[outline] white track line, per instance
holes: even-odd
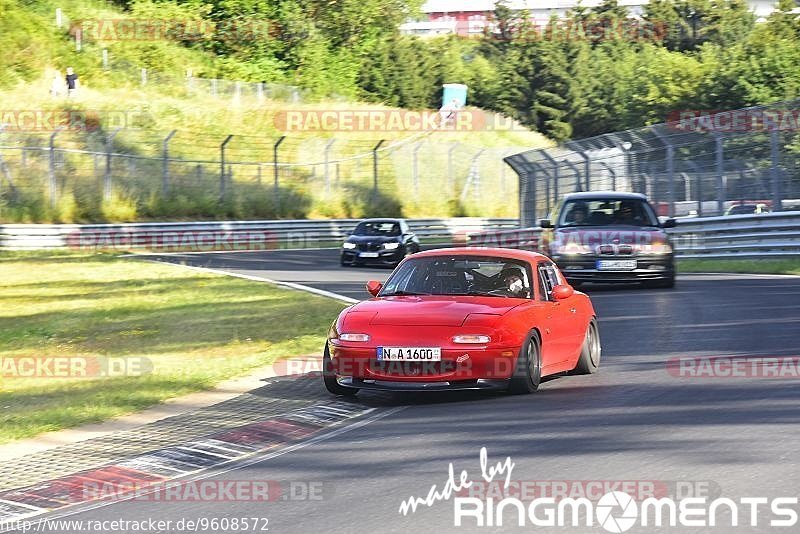
[[[165,265],[172,265],[199,272],[224,275],[248,280],[269,283],[300,291],[304,291],[350,304],[354,304],[361,301],[335,293],[305,285],[291,282],[278,281],[269,278],[232,272],[218,269],[207,268],[154,260],[145,260]]]
[[[329,432],[325,432],[308,440],[290,446],[272,453],[264,454],[254,453],[253,457],[240,461],[232,460],[236,464],[229,467],[217,469],[211,468],[196,474],[188,474],[192,481],[203,480],[245,468],[304,448],[327,440],[394,414],[406,408],[404,405],[376,413],[372,416],[357,420],[351,424],[335,427],[349,420],[344,420],[333,425],[334,429]],[[56,521],[67,517],[139,498],[150,493],[146,491],[128,498],[123,498],[110,502],[103,502],[88,506],[75,505],[81,508],[74,508],[62,514],[58,514],[48,519],[48,521]],[[367,410],[362,414],[354,417],[360,417],[376,409],[372,408]],[[171,481],[185,479],[179,476],[169,480]]]

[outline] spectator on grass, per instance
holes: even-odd
[[[78,76],[74,72],[72,67],[68,67],[66,70],[66,74],[67,96],[73,96],[77,92],[79,85]]]

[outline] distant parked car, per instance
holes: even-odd
[[[393,267],[398,265],[405,257],[420,251],[420,245],[418,237],[412,232],[404,219],[367,219],[360,222],[349,237],[345,241],[342,246],[340,262],[342,266],[367,265],[376,265]]]
[[[769,213],[772,211],[766,203],[740,203],[731,206],[725,211],[724,215],[747,215]]]

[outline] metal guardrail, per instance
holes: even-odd
[[[0,248],[15,250],[68,248],[82,250],[152,250],[161,252],[178,251],[252,250],[285,249],[291,248],[304,249],[338,245],[354,228],[360,219],[328,220],[231,221],[70,225],[18,224],[0,225]],[[409,226],[424,242],[465,243],[467,234],[479,231],[507,229],[517,227],[517,219],[451,218],[447,219],[408,219]]]
[[[677,257],[687,259],[728,259],[741,258],[745,259],[800,256],[800,211],[793,211],[753,215],[740,215],[698,218],[678,218],[676,227],[668,230],[673,242],[674,249]],[[487,231],[470,234],[468,244],[472,246],[493,246],[539,250],[542,229],[538,227],[528,227],[509,230]]]
[[[800,256],[800,211],[792,211],[753,215],[740,215],[700,218],[679,218],[677,227],[668,231],[672,235],[677,257],[691,259],[758,258]]]

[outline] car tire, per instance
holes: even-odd
[[[593,318],[588,325],[578,361],[574,369],[572,374],[592,374],[596,372],[600,364],[601,348],[598,327],[595,319]]]
[[[353,396],[360,390],[357,388],[350,388],[342,386],[337,382],[327,342],[324,349],[322,372],[324,384],[327,390],[331,393],[338,396]]]
[[[541,367],[540,348],[541,346],[538,335],[535,331],[531,331],[527,336],[521,348],[515,365],[515,369],[508,385],[508,392],[512,394],[528,394],[536,391],[541,381]]]

